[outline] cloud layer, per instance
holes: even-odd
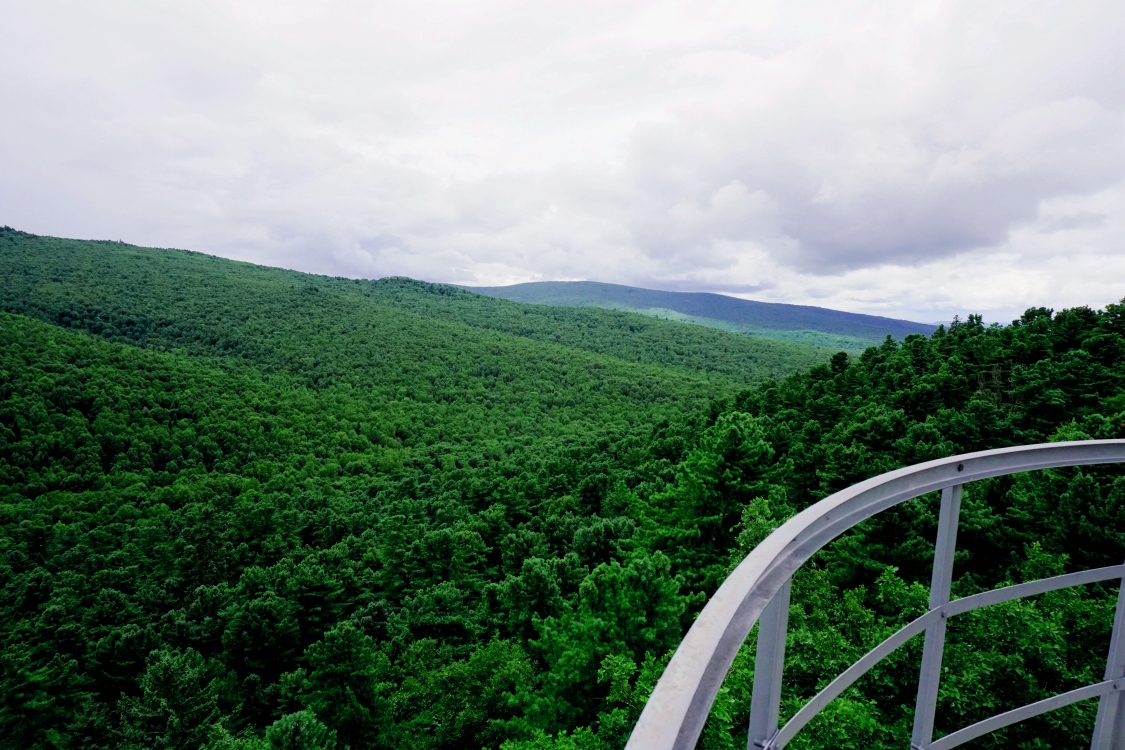
[[[1102,305],[1125,296],[1125,14],[1121,2],[617,2],[262,2],[198,2],[178,4],[14,2],[0,11],[0,222],[36,232],[181,247],[321,273],[371,277],[396,274],[456,283],[499,284],[541,279],[593,279],[671,289],[715,290],[751,297],[931,320],[974,312],[1005,321],[1027,306]]]

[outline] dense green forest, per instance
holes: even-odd
[[[1125,437],[1125,303],[1101,309],[1031,310],[1010,326],[984,326],[978,317],[850,357],[607,311],[527,306],[404,279],[365,282],[309,276],[181,252],[45,238],[4,230],[0,243],[0,747],[112,748],[620,748],[669,655],[709,595],[744,553],[790,514],[861,479],[910,463],[973,450],[1060,439]],[[783,715],[884,636],[925,609],[937,500],[927,496],[882,514],[826,548],[795,579]],[[964,496],[954,590],[958,596],[1014,581],[1120,561],[1125,554],[1125,470],[1111,466],[1039,472],[969,485]],[[1116,587],[1095,584],[963,615],[950,623],[938,732],[1101,678]],[[861,679],[800,736],[794,746],[887,748],[908,746],[920,638]],[[752,640],[739,655],[705,730],[702,748],[744,748],[753,664]],[[981,739],[980,747],[1069,748],[1092,726],[1095,705],[1087,701]]]

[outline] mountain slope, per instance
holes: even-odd
[[[912,333],[930,335],[937,326],[882,317],[843,312],[818,307],[759,302],[710,293],[688,293],[660,291],[596,282],[535,282],[502,287],[470,287],[474,292],[522,302],[562,306],[592,306],[622,309],[745,333],[800,340],[842,348],[858,348],[881,341],[888,334],[899,340]]]
[[[1125,306],[1030,311],[1010,326],[984,326],[976,315],[926,338],[914,335],[747,388],[739,378],[762,377],[761,364],[736,368],[753,339],[597,309],[525,305],[404,279],[365,282],[309,276],[181,252],[42,238],[0,231],[0,305],[0,348],[0,739],[0,746],[43,750],[65,747],[271,750],[299,735],[322,747],[535,750],[620,750],[666,660],[720,580],[765,534],[817,499],[883,471],[956,453],[1045,440],[1125,436]],[[925,608],[938,498],[932,495],[879,514],[828,547],[795,575],[785,675],[793,705]],[[1116,562],[1125,554],[1125,466],[1106,465],[979,482],[966,488],[955,595]],[[972,613],[947,636],[948,674],[966,676],[939,706],[940,732],[1088,683],[1103,668],[1116,590],[1091,585]],[[920,640],[886,659],[804,731],[805,747],[828,750],[848,738],[876,750],[902,747],[914,705]],[[735,660],[704,733],[706,747],[745,747],[754,649],[748,644]],[[1094,703],[1012,728],[1004,746],[1067,747],[1093,726]],[[706,339],[728,347],[716,354],[689,346]]]
[[[0,289],[0,309],[99,333],[120,341],[247,357],[268,367],[298,365],[313,341],[322,341],[327,331],[307,330],[310,319],[331,321],[336,333],[351,331],[356,335],[348,344],[376,356],[390,337],[402,326],[444,323],[593,352],[622,360],[674,368],[679,371],[721,375],[743,385],[778,378],[827,360],[833,351],[798,344],[752,339],[626,313],[594,309],[563,309],[524,305],[482,296],[456,288],[399,278],[365,281],[318,276],[236,262],[178,250],[145,249],[117,243],[64,240],[9,231],[0,233],[0,273],[7,281]]]
[[[719,405],[762,374],[738,337],[618,313],[527,306],[404,279],[366,282],[310,276],[189,253],[45,238],[5,230],[0,238],[0,389],[0,637],[0,690],[11,708],[0,712],[0,734],[19,747],[230,747],[233,735],[259,750],[264,730],[285,721],[320,721],[353,747],[496,747],[505,739],[587,723],[603,705],[596,674],[607,653],[664,654],[682,634],[686,603],[663,555],[627,557],[639,521],[633,506],[666,488],[680,459]],[[616,634],[585,643],[587,609]],[[717,361],[687,346],[702,339],[730,344]],[[630,591],[630,602],[598,601],[591,591]],[[374,718],[365,724],[353,720],[355,704]],[[740,377],[707,370],[715,361]]]

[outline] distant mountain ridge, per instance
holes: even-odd
[[[747,300],[714,293],[660,291],[592,281],[550,282],[527,283],[498,287],[464,287],[476,293],[520,302],[560,306],[593,306],[627,310],[758,335],[854,348],[883,340],[888,334],[899,340],[910,334],[930,335],[937,329],[936,325],[817,307]]]

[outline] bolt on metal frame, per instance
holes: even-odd
[[[852,486],[809,507],[778,528],[744,559],[710,599],[677,649],[649,699],[627,743],[626,750],[690,750],[695,744],[726,673],[755,623],[760,622],[747,750],[780,750],[825,706],[887,655],[919,633],[925,634],[911,746],[916,750],[946,750],[1000,728],[1081,700],[1100,698],[1091,750],[1125,750],[1125,580],[1120,588],[1104,678],[1099,682],[1003,713],[932,740],[947,618],[979,608],[1066,587],[1125,578],[1125,563],[996,589],[949,601],[962,486],[972,481],[1047,468],[1125,462],[1125,439],[1052,443],[986,451],[933,461],[893,471]],[[942,495],[928,612],[884,640],[818,693],[782,727],[778,726],[791,581],[794,572],[816,552],[848,529],[888,508],[939,489]]]

